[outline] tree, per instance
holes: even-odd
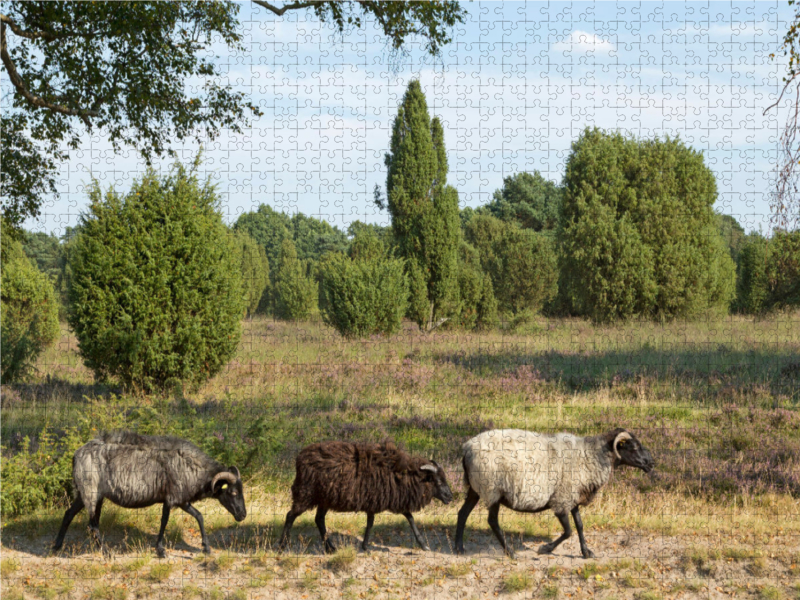
[[[770,308],[774,307],[781,308],[800,307],[800,230],[789,232],[782,230],[777,230],[769,242],[766,264],[766,276],[769,286],[769,295],[768,302]]]
[[[1,248],[3,264],[0,286],[0,344],[2,348],[0,355],[0,370],[3,383],[18,381],[26,376],[39,354],[59,337],[58,304],[51,280],[35,267],[24,253],[21,243],[6,234],[7,226],[3,225]]]
[[[317,306],[318,289],[314,279],[308,275],[306,263],[298,258],[294,243],[288,238],[283,240],[278,258],[275,279],[275,301],[277,315],[282,319],[294,321],[308,319]]]
[[[277,265],[282,243],[286,239],[292,239],[292,233],[291,218],[284,213],[276,211],[267,205],[261,204],[255,212],[242,213],[234,225],[234,230],[245,232],[264,248],[268,259],[271,265]]]
[[[738,263],[738,258],[746,240],[746,234],[744,229],[733,216],[716,213],[719,231],[734,262]]]
[[[689,317],[707,310],[726,310],[734,294],[735,278],[734,264],[720,236],[712,207],[716,199],[716,183],[702,156],[676,139],[637,140],[595,129],[586,129],[573,145],[566,169],[562,226],[559,233],[563,289],[573,311],[600,321],[609,321],[637,316],[666,318]]]
[[[497,304],[491,279],[483,270],[481,266],[479,253],[473,246],[462,240],[459,245],[458,262],[459,305],[458,309],[457,324],[464,329],[470,330],[478,328],[487,329],[495,326],[498,320],[497,309]]]
[[[127,387],[149,391],[165,389],[178,380],[197,386],[220,371],[236,350],[240,336],[240,321],[243,309],[240,268],[233,242],[219,210],[219,195],[209,182],[201,184],[196,175],[199,156],[190,171],[178,164],[169,176],[160,177],[151,169],[123,197],[110,188],[104,196],[96,180],[90,190],[90,210],[81,218],[79,234],[70,253],[69,323],[77,336],[80,352],[86,364],[100,381],[114,375]]]
[[[4,3],[0,21],[0,59],[14,89],[12,107],[2,115],[2,179],[3,217],[17,227],[26,216],[38,216],[44,193],[56,193],[55,176],[57,166],[78,143],[81,124],[88,129],[101,129],[117,151],[122,145],[136,147],[147,160],[192,136],[214,138],[222,129],[239,130],[249,108],[253,115],[261,114],[242,94],[219,82],[225,80],[211,58],[211,43],[222,42],[233,52],[244,53],[237,19],[239,4],[228,0],[192,2],[62,2],[19,0]],[[253,3],[280,17],[287,12],[307,10],[342,34],[373,19],[383,32],[393,53],[400,54],[411,40],[422,39],[425,50],[435,58],[450,40],[450,29],[464,19],[464,12],[454,0],[429,2],[327,1],[295,1],[279,7],[262,0]]]
[[[240,265],[245,309],[246,315],[251,315],[257,312],[266,312],[269,301],[270,276],[269,263],[264,248],[243,231],[238,231],[233,233],[237,257]]]
[[[344,337],[357,338],[375,334],[392,335],[400,329],[406,309],[408,287],[402,260],[388,256],[384,245],[378,238],[365,231],[358,234],[350,247],[349,256],[342,253],[330,253],[323,260],[321,266],[321,310],[323,321],[332,326]]]
[[[486,214],[478,214],[469,221],[465,231],[466,238],[478,250],[483,271],[490,275],[499,310],[514,316],[527,312],[534,313],[540,311],[546,302],[553,298],[557,290],[557,261],[551,238],[529,229],[522,229],[514,222],[505,222]]]
[[[538,231],[555,229],[558,223],[562,204],[563,190],[554,183],[543,178],[537,170],[532,173],[522,172],[504,178],[502,189],[494,191],[493,199],[484,209],[490,214],[504,221],[515,222],[522,227]]]
[[[779,107],[784,97],[788,95],[792,99],[779,141],[775,186],[771,204],[775,225],[780,228],[789,229],[796,227],[800,222],[800,140],[798,133],[800,126],[800,4],[795,10],[794,18],[785,35],[780,49],[789,59],[787,72],[782,81],[782,88],[777,100],[764,110],[764,114],[775,108]],[[789,0],[789,5],[796,5],[796,0]],[[771,53],[770,58],[775,59],[775,53]]]
[[[746,237],[744,244],[738,258],[737,269],[737,290],[735,307],[738,311],[747,314],[759,314],[767,308],[769,300],[769,283],[767,277],[767,247],[768,241],[759,234],[755,233]]]
[[[388,207],[392,220],[392,230],[401,256],[405,258],[411,293],[410,314],[423,331],[430,331],[447,320],[454,309],[457,292],[457,253],[460,231],[457,191],[446,183],[448,168],[444,144],[444,134],[438,118],[430,119],[425,98],[418,80],[410,82],[393,124],[390,152],[386,154],[385,163],[388,169],[386,190]]]

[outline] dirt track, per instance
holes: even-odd
[[[337,567],[329,557],[321,555],[318,540],[308,531],[295,541],[292,552],[279,556],[267,552],[254,555],[217,549],[209,561],[198,554],[199,539],[195,532],[185,531],[182,540],[172,545],[165,560],[155,559],[152,549],[121,553],[122,541],[109,540],[109,555],[86,550],[84,528],[75,528],[64,551],[56,556],[48,555],[49,538],[41,536],[32,540],[4,539],[2,555],[4,565],[3,598],[14,598],[21,591],[25,597],[58,598],[202,598],[217,599],[391,598],[479,599],[500,596],[507,598],[634,598],[642,600],[661,598],[755,598],[771,600],[800,598],[798,570],[798,540],[776,538],[768,545],[759,545],[755,556],[744,538],[732,539],[675,538],[628,532],[589,531],[588,542],[598,558],[587,562],[580,557],[576,536],[564,543],[552,556],[541,556],[535,552],[544,537],[511,538],[518,554],[515,561],[503,556],[488,530],[468,530],[465,558],[452,555],[449,528],[425,527],[425,533],[433,551],[425,552],[412,548],[410,532],[397,528],[377,531],[370,553],[357,552],[352,562]],[[332,538],[339,547],[357,545],[358,537],[337,534]]]

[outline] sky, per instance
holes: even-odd
[[[288,12],[281,18],[247,2],[239,10],[247,52],[232,54],[220,43],[209,48],[229,83],[246,93],[264,111],[243,134],[224,132],[215,141],[205,140],[203,173],[217,183],[227,223],[262,203],[291,214],[300,212],[322,218],[343,229],[354,220],[388,224],[388,214],[377,209],[372,201],[375,184],[385,188],[384,156],[388,148],[392,122],[409,80],[420,79],[431,113],[443,122],[449,167],[448,182],[458,190],[461,206],[477,207],[488,202],[505,177],[521,171],[537,171],[559,184],[571,145],[586,127],[597,127],[645,138],[676,136],[703,154],[718,183],[717,211],[734,216],[748,231],[768,228],[770,193],[782,112],[762,113],[777,97],[786,63],[768,57],[777,51],[793,12],[786,2],[468,2],[466,22],[454,29],[454,41],[434,63],[415,45],[403,59],[393,61],[378,30],[373,25],[339,36],[305,12]],[[93,177],[124,192],[146,167],[133,148],[115,156],[100,130],[84,136],[80,147],[62,167],[58,186],[61,197],[48,199],[40,219],[25,222],[28,229],[61,234],[88,206],[86,186]],[[189,142],[174,147],[185,162],[194,158],[199,144]],[[158,161],[156,168],[167,170],[172,160]]]

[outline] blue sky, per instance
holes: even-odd
[[[228,222],[263,203],[290,213],[302,211],[344,228],[355,219],[388,224],[388,216],[372,205],[372,188],[385,185],[384,153],[388,147],[392,120],[410,78],[420,78],[432,113],[442,119],[450,169],[449,182],[457,188],[462,206],[484,205],[509,174],[537,170],[553,181],[560,182],[571,144],[585,127],[596,126],[647,138],[673,134],[703,153],[718,182],[718,211],[734,215],[748,229],[766,228],[776,141],[782,120],[780,113],[761,114],[778,94],[783,62],[768,59],[777,49],[792,14],[787,2],[653,3],[467,2],[468,21],[456,29],[454,39],[436,65],[414,48],[394,72],[382,38],[372,26],[339,38],[304,12],[275,17],[246,2],[240,12],[248,52],[230,56],[224,47],[210,47],[231,84],[248,92],[264,112],[243,135],[225,134],[206,145],[204,171],[218,183]],[[59,186],[61,197],[48,203],[40,220],[26,223],[28,229],[62,232],[87,205],[85,185],[93,176],[124,191],[145,167],[132,148],[115,156],[100,130],[87,137],[62,170]],[[186,161],[195,155],[198,144],[188,143],[178,149]]]

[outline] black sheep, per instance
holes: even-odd
[[[325,523],[326,513],[330,510],[337,512],[367,512],[367,524],[361,549],[367,549],[375,514],[386,511],[403,515],[408,521],[417,542],[423,550],[428,550],[411,514],[426,506],[435,498],[448,505],[453,497],[442,468],[435,462],[421,457],[411,456],[391,443],[378,444],[339,442],[316,443],[303,449],[296,458],[296,477],[292,486],[292,509],[288,512],[280,541],[280,548],[285,549],[293,523],[298,516],[314,507],[318,507],[315,519],[326,552],[334,552],[335,548],[328,538]]]
[[[73,479],[77,498],[66,512],[53,549],[60,549],[68,527],[76,514],[86,506],[89,514],[89,529],[94,540],[99,543],[99,522],[102,505],[105,499],[125,508],[140,508],[163,503],[161,525],[156,544],[157,556],[164,557],[164,534],[171,509],[177,506],[197,519],[202,538],[203,551],[210,552],[202,515],[191,503],[210,497],[216,498],[239,522],[246,517],[241,477],[236,467],[226,467],[209,457],[190,442],[169,436],[145,436],[127,432],[114,432],[100,435],[77,450],[73,458]]]

